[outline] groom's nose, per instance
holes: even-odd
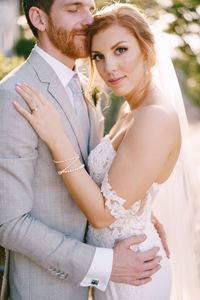
[[[85,16],[82,22],[80,23],[84,26],[85,26],[89,25],[93,23],[93,14],[89,9],[85,12]]]

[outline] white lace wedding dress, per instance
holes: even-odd
[[[164,250],[162,246],[161,241],[154,227],[151,222],[151,209],[154,199],[158,196],[159,192],[163,185],[154,183],[143,198],[135,203],[127,210],[122,207],[125,200],[117,196],[117,195],[108,182],[108,171],[116,154],[108,138],[104,138],[101,142],[89,155],[88,163],[90,174],[93,179],[101,188],[101,190],[106,200],[107,207],[111,210],[111,214],[116,217],[116,221],[104,229],[94,229],[90,224],[88,234],[88,243],[96,246],[109,248],[113,247],[115,240],[124,238],[132,235],[144,233],[147,235],[147,239],[142,243],[131,248],[135,251],[144,251],[156,246],[160,247],[159,255],[162,255],[161,268],[157,273],[152,276],[152,281],[148,284],[137,287],[125,284],[118,284],[113,282],[109,282],[106,291],[102,292],[97,289],[94,290],[94,300],[170,300],[171,274],[169,264]]]

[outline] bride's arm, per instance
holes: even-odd
[[[165,111],[155,107],[152,111],[146,110],[143,113],[134,124],[122,143],[119,148],[116,156],[108,174],[109,183],[119,196],[127,200],[123,207],[128,208],[135,202],[141,198],[157,178],[170,152],[173,142],[173,125],[169,125],[169,118]],[[55,161],[66,161],[57,164],[59,170],[66,168],[70,161],[76,154],[71,144],[68,140],[63,131],[59,115],[51,104],[36,90],[29,86],[20,86],[17,90],[25,100],[31,109],[39,108],[31,114],[23,109],[19,105],[15,104],[16,109],[27,119],[41,137],[47,144],[51,151]],[[69,173],[62,173],[63,180],[72,197],[77,203],[92,225],[97,228],[103,228],[114,222],[115,218],[110,214],[110,210],[105,205],[105,200],[99,188],[84,169],[79,169],[81,165],[80,161],[76,160],[71,167],[74,171]]]
[[[64,169],[71,164],[71,160],[77,156],[71,144],[64,133],[59,114],[50,102],[36,89],[30,85],[18,83],[16,87],[17,92],[21,95],[28,105],[30,109],[31,113],[21,107],[18,103],[14,102],[14,105],[17,111],[25,117],[41,138],[47,145],[52,153],[53,157],[55,161],[64,161],[66,162],[56,164],[59,171]],[[111,215],[109,209],[104,205],[105,201],[99,188],[84,168],[80,169],[81,163],[79,159],[73,161],[72,165],[68,168],[75,170],[78,168],[79,170],[68,173],[64,173],[61,175],[66,186],[69,192],[89,221],[95,228],[105,227],[105,226],[114,222],[115,218]]]

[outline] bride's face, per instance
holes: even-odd
[[[93,38],[92,43],[92,57],[95,61],[96,66],[99,73],[105,82],[105,83],[117,96],[131,97],[131,94],[141,81],[144,75],[144,61],[143,56],[138,43],[135,37],[125,28],[121,26],[117,25],[111,25],[110,27],[97,33]]]

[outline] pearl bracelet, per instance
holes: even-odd
[[[61,175],[65,173],[71,173],[79,170],[83,168],[84,168],[85,165],[83,163],[82,165],[76,168],[71,169],[70,170],[68,165],[68,167],[63,169],[63,170],[58,171],[58,174]]]
[[[73,161],[79,159],[79,155],[77,153],[77,155],[71,158],[64,160],[59,161],[53,160],[54,163],[58,164],[59,163],[63,163]]]

